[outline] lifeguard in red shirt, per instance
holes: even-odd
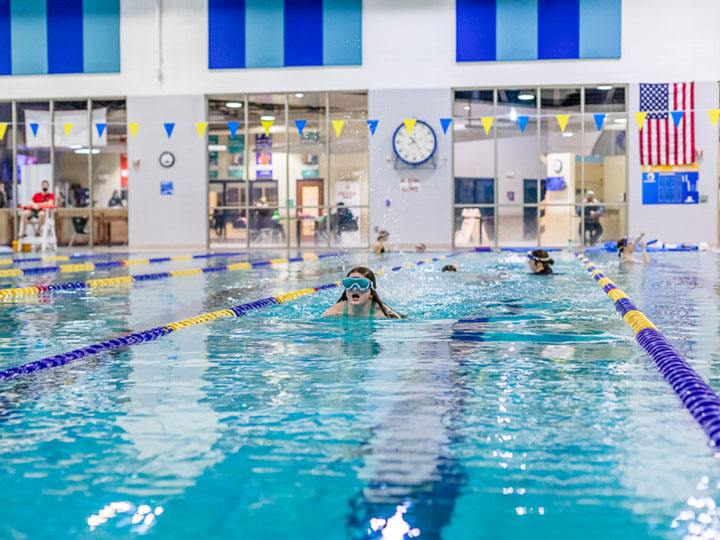
[[[39,218],[39,225],[36,230],[36,235],[39,235],[45,220],[46,215],[45,208],[55,208],[55,197],[53,193],[49,192],[49,181],[43,180],[41,184],[42,191],[34,194],[30,203],[24,206],[24,210],[22,213],[22,231],[19,238],[24,238],[27,234],[27,224],[29,219],[34,218]]]

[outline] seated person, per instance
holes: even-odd
[[[596,244],[603,234],[603,228],[600,222],[600,217],[604,210],[603,205],[595,197],[593,190],[587,190],[586,195],[586,203],[584,219],[585,236],[589,236],[588,243],[592,246]],[[577,205],[576,210],[577,215],[581,216],[581,207]],[[579,228],[579,233],[582,229],[582,224]]]
[[[24,210],[21,215],[21,225],[22,229],[20,234],[20,238],[27,237],[27,228],[28,220],[34,218],[39,218],[39,225],[36,230],[36,236],[39,236],[41,230],[45,220],[46,213],[43,208],[55,207],[55,197],[53,193],[49,192],[49,181],[43,180],[41,184],[41,192],[35,193],[32,198],[30,203],[24,207]]]
[[[373,246],[373,252],[376,256],[386,252],[384,244],[387,240],[389,236],[389,232],[385,230],[381,230],[378,235],[376,243]]]
[[[325,311],[323,317],[339,317],[391,319],[398,319],[402,317],[383,302],[376,291],[376,279],[374,273],[366,267],[355,267],[349,271],[346,277],[341,282],[344,292],[335,304]]]
[[[532,272],[540,275],[553,273],[552,266],[555,261],[551,258],[546,250],[539,249],[528,252],[529,266]]]
[[[632,239],[625,237],[617,241],[618,255],[621,264],[626,263],[639,263],[640,261],[634,258],[633,254],[638,244],[640,244],[643,254],[643,263],[646,265],[650,262],[647,254],[645,242],[641,242],[642,239],[645,233],[643,232],[634,239]]]
[[[336,238],[340,239],[343,232],[353,232],[358,230],[358,224],[357,219],[353,214],[351,210],[345,207],[343,201],[337,203],[337,211],[332,217],[332,225]]]

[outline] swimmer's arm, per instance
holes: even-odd
[[[643,254],[643,261],[644,265],[648,265],[649,261],[649,258],[646,249],[646,243],[642,241],[641,246]]]
[[[322,316],[323,318],[328,317],[339,316],[343,314],[344,310],[344,302],[333,304],[333,305],[324,312]]]

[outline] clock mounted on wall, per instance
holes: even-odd
[[[165,151],[160,154],[159,158],[159,162],[161,166],[165,168],[169,168],[173,166],[175,162],[175,158],[173,154],[169,151]]]
[[[393,149],[397,159],[406,165],[413,167],[417,167],[426,163],[433,158],[437,147],[437,137],[430,125],[423,121],[417,120],[411,134],[404,123],[398,126],[394,133],[392,141],[393,145]]]

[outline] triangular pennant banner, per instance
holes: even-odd
[[[133,138],[136,136],[138,130],[139,124],[137,123],[129,123],[128,126],[128,128]]]
[[[490,130],[494,120],[494,117],[481,117],[481,121],[484,128],[486,134],[488,134]]]
[[[339,137],[341,133],[344,126],[345,120],[333,120],[332,122],[336,136],[337,137]]]
[[[38,132],[39,124],[35,123],[30,123],[30,126],[34,137],[36,137]]]
[[[227,123],[228,127],[229,130],[231,134],[231,138],[233,138],[234,139],[239,128],[239,122],[237,121],[231,121]]]
[[[648,113],[646,112],[637,112],[633,114],[635,118],[639,129],[642,130],[645,119]]]
[[[521,133],[524,133],[524,131],[529,120],[529,116],[518,116],[517,119],[518,126],[520,127],[521,131]]]
[[[594,114],[593,117],[598,131],[601,130],[605,120],[606,116],[606,114],[602,113],[598,114]]]
[[[168,138],[170,138],[174,129],[175,125],[175,123],[164,123],[164,125]]]
[[[680,122],[684,115],[684,111],[671,111],[671,115],[673,119],[674,124],[676,128],[678,127]]]
[[[64,123],[63,126],[64,131],[66,136],[69,136],[72,130],[73,126],[73,124],[71,123]]]
[[[412,135],[412,133],[417,121],[416,119],[404,119],[404,124],[407,130],[409,135]]]
[[[106,123],[96,123],[96,129],[98,133],[98,137],[102,139],[102,137],[107,125]]]
[[[274,122],[274,120],[261,120],[261,123],[264,129],[266,137],[269,136],[269,133],[272,126]]]
[[[295,123],[299,133],[302,136],[304,128],[305,128],[306,124],[306,120],[296,120]]]
[[[204,134],[207,128],[208,124],[208,122],[196,122],[196,127],[198,134],[201,138]]]
[[[367,120],[366,123],[367,121],[368,128],[372,136],[373,135],[374,136],[379,121],[377,120]]]
[[[712,123],[713,126],[717,125],[718,119],[720,116],[720,109],[711,109],[713,110],[708,110],[708,114]]]
[[[7,130],[8,124],[6,123],[0,123],[0,140],[3,140],[5,136]]]
[[[558,114],[560,115],[556,115],[557,121],[562,133],[566,132],[565,131],[566,127],[569,120],[569,115],[567,114]]]
[[[442,129],[444,134],[447,134],[447,131],[453,119],[449,118],[441,118],[440,121]]]

